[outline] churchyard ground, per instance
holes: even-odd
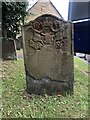
[[[87,118],[88,116],[88,77],[89,79],[87,72],[88,74],[88,67],[90,71],[90,66],[87,65],[87,63],[83,62],[81,59],[74,57],[74,93],[71,97],[70,95],[64,96],[58,95],[50,96],[46,95],[42,96],[34,95],[29,95],[25,92],[26,84],[25,76],[24,63],[23,59],[20,59],[12,61],[6,60],[8,61],[3,61],[3,73],[2,92],[2,104],[3,102],[2,117],[5,118]]]

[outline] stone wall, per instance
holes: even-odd
[[[57,18],[62,18],[62,16],[60,14],[51,2],[48,1],[44,2],[39,0],[31,9],[29,9],[28,13],[28,17],[27,15],[25,22],[26,20],[26,24],[27,23],[32,20],[33,20],[38,17],[44,14],[48,14],[46,13],[59,17]]]

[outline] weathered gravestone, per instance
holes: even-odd
[[[16,45],[15,40],[14,40],[11,38],[6,38],[8,39],[4,38],[2,40],[2,58],[5,59],[11,59],[12,60],[17,59],[16,50]]]
[[[21,50],[23,47],[23,40],[22,36],[19,36],[18,38],[20,42]]]
[[[20,39],[16,39],[16,49],[19,50],[21,49],[21,44],[19,40]]]
[[[23,48],[23,42],[21,34],[20,37],[19,35],[15,41],[16,41],[16,46],[17,50],[19,50]]]
[[[55,94],[53,93],[59,94],[63,94],[67,92],[68,92],[72,93],[73,91],[74,71],[73,73],[73,40],[72,27],[72,23],[68,22],[65,21],[54,16],[45,14],[39,17],[32,21],[28,24],[23,27],[23,32],[24,52],[25,63],[26,77],[26,82],[27,86],[26,91],[31,94],[31,93],[40,94]]]

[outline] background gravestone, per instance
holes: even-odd
[[[19,50],[23,48],[23,42],[21,34],[19,37],[17,37],[16,41],[15,39],[16,43],[16,47],[18,51]]]
[[[39,17],[32,21],[28,24],[23,27],[23,32],[24,52],[25,67],[26,73],[26,82],[27,86],[26,90],[28,93],[43,94],[55,94],[53,93],[59,94],[63,94],[67,92],[73,92],[73,83],[74,79],[73,66],[73,43],[72,24],[69,22],[67,22],[54,16],[45,14]]]
[[[19,50],[21,49],[21,43],[19,39],[14,40],[16,41],[16,49]]]
[[[5,59],[17,59],[16,50],[16,45],[15,40],[14,40],[10,38],[6,38],[8,39],[3,38],[2,41],[2,58]]]

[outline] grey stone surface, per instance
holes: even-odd
[[[5,59],[11,59],[12,60],[17,59],[16,50],[16,44],[14,40],[10,38],[11,39],[7,39],[3,38],[2,41],[2,58]]]
[[[16,49],[19,50],[21,49],[21,41],[20,43],[19,39],[14,40],[16,41]]]
[[[16,46],[17,50],[19,50],[23,48],[23,42],[22,35],[19,35],[15,41],[16,41]]]
[[[76,53],[76,56],[82,58],[86,57],[85,56],[85,54],[81,53]]]
[[[86,54],[86,59],[89,63],[90,61],[90,54]]]
[[[63,94],[69,91],[69,92],[73,92],[73,83],[74,79],[73,64],[73,38],[72,23],[68,22],[67,22],[52,15],[51,15],[45,14],[47,15],[43,15],[37,18],[33,21],[29,22],[29,24],[28,24],[23,27],[23,32],[24,52],[24,56],[25,64],[27,89],[26,89],[28,93],[43,94],[52,94],[54,93],[59,94]]]

